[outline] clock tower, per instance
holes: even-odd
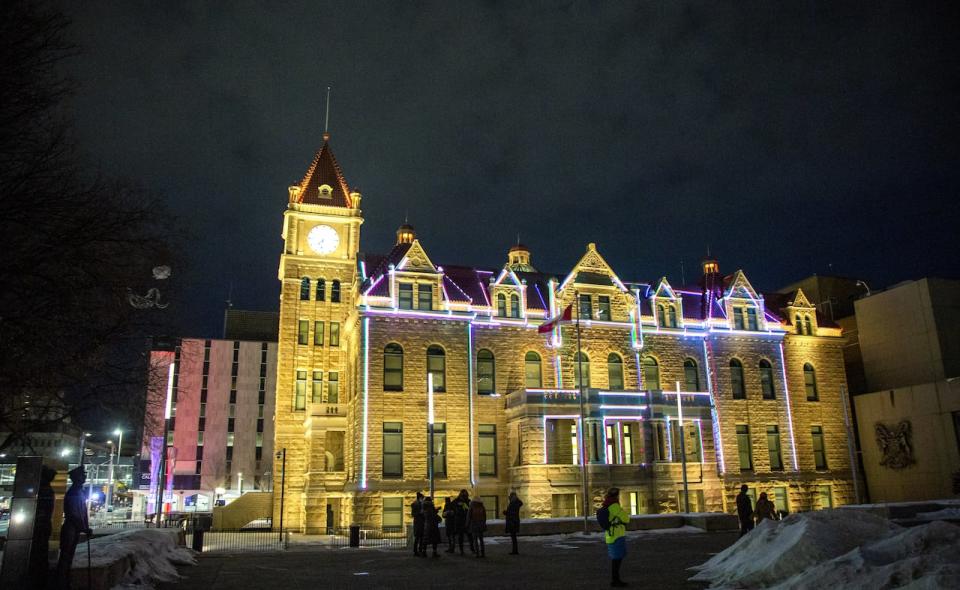
[[[348,509],[345,493],[348,462],[347,419],[354,369],[350,355],[357,337],[355,295],[357,291],[357,259],[361,227],[360,193],[350,189],[331,150],[327,133],[324,140],[302,180],[289,188],[289,198],[282,229],[284,247],[280,259],[278,278],[281,282],[275,425],[275,450],[286,451],[285,475],[282,460],[274,460],[274,521],[279,526],[281,506],[280,482],[284,479],[283,526],[318,533],[331,523],[337,527],[346,516],[342,511]]]

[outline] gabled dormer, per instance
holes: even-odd
[[[816,335],[818,327],[816,313],[816,307],[812,305],[802,290],[798,288],[796,292],[791,295],[788,303],[785,309],[787,317],[787,323],[793,327],[795,335]]]
[[[562,282],[558,291],[560,310],[576,300],[576,310],[582,320],[615,321],[628,321],[628,316],[635,303],[628,290],[610,266],[598,252],[594,243],[589,243],[586,252]]]
[[[491,275],[489,289],[491,305],[495,316],[503,318],[522,318],[526,316],[526,308],[524,300],[525,285],[508,262],[497,275]]]
[[[661,328],[681,328],[683,323],[682,301],[668,282],[666,277],[662,277],[656,285],[650,291],[650,306],[655,316],[657,326]]]
[[[742,270],[738,270],[730,277],[723,294],[722,301],[728,324],[729,329],[752,331],[765,330],[766,326],[764,315],[764,300],[751,285]]]
[[[408,246],[398,262],[390,268],[390,292],[394,308],[404,310],[434,311],[442,308],[444,303],[442,281],[442,271],[434,264],[417,238],[412,226],[405,224],[397,231],[398,247]]]

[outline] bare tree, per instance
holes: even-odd
[[[124,411],[126,405],[143,410],[144,390],[150,374],[145,353],[150,334],[163,333],[172,317],[157,305],[156,294],[138,308],[131,305],[131,294],[144,294],[157,286],[151,269],[163,265],[178,267],[172,244],[177,242],[172,220],[154,196],[121,180],[109,179],[85,167],[71,138],[71,124],[63,111],[74,85],[62,71],[63,62],[79,53],[68,37],[70,23],[64,15],[42,2],[16,0],[0,3],[0,352],[0,432],[10,433],[0,444],[1,450],[24,431],[76,417],[81,411]],[[173,297],[168,289],[159,296]]]

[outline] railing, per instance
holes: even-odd
[[[268,529],[237,529],[233,530],[221,530],[201,532],[187,532],[187,546],[194,546],[194,536],[202,534],[202,553],[262,552],[275,551],[281,551],[287,548],[286,535],[281,535],[279,531]]]
[[[370,529],[360,528],[358,540],[360,547],[386,547],[403,548],[407,546],[407,534],[403,529],[392,530]],[[332,527],[328,528],[310,529],[304,531],[308,536],[301,541],[306,544],[333,547],[350,547],[350,527]]]

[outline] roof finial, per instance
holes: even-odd
[[[330,102],[331,88],[329,85],[327,88],[326,101],[325,124],[323,137],[324,141],[328,141],[330,136],[328,131],[329,127],[329,120]]]
[[[520,233],[518,230],[517,235],[517,245],[520,245]]]
[[[710,246],[708,242],[707,247],[707,257],[709,258],[711,255],[710,250]]]
[[[404,223],[408,223],[408,210],[405,210],[405,218]]]

